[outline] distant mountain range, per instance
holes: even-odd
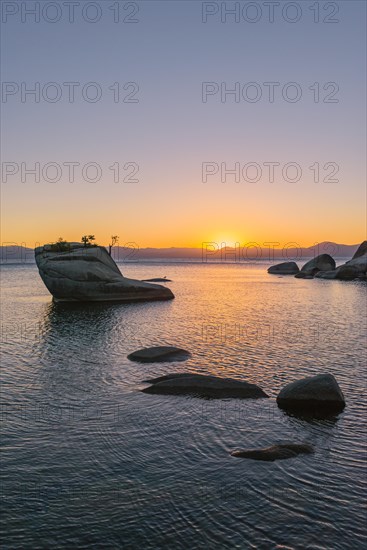
[[[221,248],[215,243],[204,243],[203,248],[139,248],[130,243],[125,246],[117,246],[112,249],[112,257],[118,262],[157,261],[162,260],[174,261],[219,262],[261,261],[271,261],[275,260],[284,261],[292,260],[296,261],[305,258],[311,258],[324,253],[329,254],[335,258],[351,258],[360,244],[349,245],[327,242],[322,242],[309,247],[298,247],[291,243],[283,248],[274,248],[273,245],[261,246],[256,243],[242,247],[225,247]],[[0,246],[0,262],[4,264],[21,263],[34,263],[34,249],[25,247],[13,245]]]

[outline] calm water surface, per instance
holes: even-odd
[[[365,372],[366,287],[364,283],[298,279],[267,275],[265,264],[247,265],[160,264],[141,263],[120,266],[125,275],[141,279],[167,275],[176,298],[169,302],[127,305],[54,305],[34,265],[2,266],[2,396],[3,400],[2,471],[2,548],[193,549],[199,548],[322,549],[358,549],[366,546],[366,516],[364,507],[366,483],[365,454]],[[145,378],[181,371],[229,376],[259,384],[272,398],[266,400],[204,400],[190,397],[149,395],[139,392]],[[335,375],[346,397],[347,407],[336,419],[308,421],[288,415],[277,408],[275,398],[281,386],[297,378],[326,371]],[[288,441],[312,443],[317,452],[273,464],[237,459],[228,454],[234,448],[255,447]],[[184,363],[137,364],[127,360],[127,354],[143,346],[174,344],[192,351],[192,357]]]

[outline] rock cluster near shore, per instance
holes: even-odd
[[[258,385],[234,379],[186,372],[168,374],[155,378],[142,381],[151,385],[140,391],[150,394],[183,395],[191,395],[199,397],[220,398],[226,397],[245,398],[265,398],[269,397]],[[337,414],[343,410],[345,406],[344,396],[334,376],[329,373],[325,373],[295,381],[285,386],[279,393],[277,397],[277,403],[280,408],[293,413],[298,413],[318,416],[323,415]]]
[[[367,281],[367,241],[364,241],[359,247],[352,259],[337,268],[334,258],[327,254],[322,254],[309,261],[299,270],[298,265],[294,262],[285,262],[271,266],[268,270],[269,274],[293,275],[297,278],[304,278],[308,279],[317,278],[343,280],[345,281],[358,279]]]
[[[327,254],[322,254],[309,261],[301,268],[300,272],[295,275],[295,277],[300,278],[313,277],[318,272],[334,270],[336,266],[335,260],[331,256]]]
[[[258,385],[235,379],[186,372],[166,374],[158,377],[146,379],[142,382],[149,385],[139,391],[147,394],[168,395],[189,395],[195,397],[210,399],[228,398],[256,399],[269,397]],[[334,416],[343,410],[345,406],[345,401],[342,391],[333,375],[327,373],[301,379],[286,385],[279,393],[277,397],[277,405],[288,413],[305,418],[310,417],[322,418]],[[263,448],[236,450],[229,452],[233,457],[272,462],[296,457],[300,454],[310,454],[314,452],[313,446],[306,443],[285,443]],[[185,350],[170,346],[161,346],[150,348],[144,348],[129,355],[128,359],[144,362],[156,362],[181,360],[191,355]]]
[[[367,241],[364,241],[359,247],[351,260],[331,271],[317,273],[315,276],[319,278],[346,280],[344,281],[358,279],[363,280],[367,280]]]
[[[197,374],[188,372],[168,374],[151,379],[144,380],[143,382],[151,385],[141,390],[143,393],[167,395],[188,395],[205,398],[237,398],[256,399],[269,397],[259,386],[235,379]],[[345,406],[345,400],[342,392],[335,378],[330,374],[321,374],[312,377],[308,377],[288,384],[280,391],[277,397],[278,406],[287,412],[315,417],[329,417],[342,411]],[[300,454],[310,454],[315,452],[313,446],[305,443],[285,443],[263,448],[236,450],[229,452],[233,457],[272,462],[296,457]]]
[[[106,301],[129,302],[169,300],[175,297],[169,288],[159,285],[126,278],[121,273],[117,265],[104,247],[96,246],[85,246],[79,243],[63,243],[62,248],[55,245],[45,245],[35,249],[35,257],[41,278],[49,291],[53,296],[55,301],[68,302],[87,302]]]

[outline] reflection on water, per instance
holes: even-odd
[[[362,547],[365,528],[362,506],[365,467],[363,442],[365,438],[363,385],[365,342],[365,285],[267,276],[266,266],[224,265],[165,265],[176,299],[170,302],[138,304],[53,304],[34,266],[14,266],[5,270],[3,280],[3,445],[2,474],[4,510],[2,516],[5,548],[140,548],[254,548],[299,547],[344,549]],[[271,397],[266,400],[203,400],[189,397],[148,395],[139,392],[143,379],[184,371],[234,377],[259,384]],[[325,371],[335,374],[346,397],[347,407],[338,417],[323,420],[296,417],[279,409],[274,400],[281,386],[297,378]],[[233,459],[229,454],[232,449],[264,446],[288,441],[314,444],[316,455],[301,455],[293,460],[269,463]],[[162,344],[182,347],[192,351],[192,358],[180,363],[139,364],[126,360],[129,353],[141,347]],[[140,279],[162,275],[162,265],[130,265],[126,275]]]
[[[124,309],[124,304],[119,305],[106,303],[74,304],[67,304],[52,302],[46,306],[43,316],[44,329],[42,345],[46,348],[49,346],[58,346],[61,342],[61,346],[66,348],[70,345],[81,345],[89,348],[92,354],[97,349],[105,348],[111,341],[111,337],[118,324],[120,316]]]

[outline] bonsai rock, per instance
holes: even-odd
[[[35,257],[41,278],[49,291],[53,296],[54,300],[59,302],[108,301],[130,302],[141,301],[168,300],[175,297],[170,289],[162,286],[125,278],[122,274],[114,261],[103,246],[88,246],[78,243],[64,243],[62,247],[55,245],[46,245],[35,248]]]

